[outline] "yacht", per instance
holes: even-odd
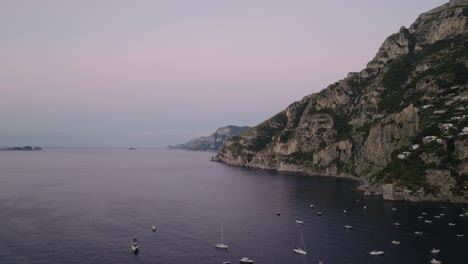
[[[310,204],[310,208],[314,208],[314,205],[312,204]]]
[[[398,227],[399,227],[403,224],[401,224],[397,222],[395,222],[394,225]]]
[[[318,217],[319,216],[322,216],[322,212],[317,212]]]
[[[397,208],[392,208],[393,211],[397,211]]]
[[[347,225],[345,225],[345,228],[348,229],[352,230],[353,228],[353,226]]]
[[[390,242],[395,245],[399,245],[400,243],[400,241],[399,241],[394,240]]]
[[[440,252],[440,250],[434,248],[430,251],[432,254],[436,254]]]
[[[299,224],[303,224],[303,221],[299,220],[295,220],[296,223]]]
[[[384,251],[380,251],[374,250],[370,252],[370,255],[383,255],[384,253]]]
[[[435,259],[431,259],[430,263],[433,264],[440,264],[443,262]]]
[[[429,220],[424,220],[426,221],[424,222],[429,224],[433,222]]]
[[[418,235],[422,235],[424,233],[417,231],[415,231],[414,234]]]
[[[448,223],[449,226],[455,226],[457,224],[453,223]]]
[[[240,261],[239,259],[239,264],[251,264],[255,262],[253,260],[246,257],[242,258]]]
[[[133,252],[137,252],[139,249],[138,240],[137,238],[133,238],[131,248]]]
[[[224,243],[223,227],[221,225],[221,243],[219,243],[215,244],[215,247],[219,249],[228,249],[228,246],[225,244]]]
[[[298,254],[302,255],[306,255],[307,253],[305,247],[305,243],[303,238],[302,229],[300,229],[300,241],[299,246],[294,248],[293,251]]]

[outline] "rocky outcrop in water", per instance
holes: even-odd
[[[369,183],[371,190],[382,193],[385,199],[419,201],[447,201],[468,202],[468,48],[467,28],[468,1],[453,0],[448,3],[423,14],[408,28],[403,27],[385,40],[372,61],[360,72],[348,74],[346,78],[330,85],[319,93],[306,96],[268,120],[228,140],[214,159],[231,165],[328,175],[339,175],[355,177]]]
[[[169,148],[182,149],[186,150],[201,151],[217,151],[221,149],[225,141],[233,136],[237,135],[241,132],[246,130],[251,127],[245,126],[240,127],[238,126],[230,125],[228,126],[219,128],[217,131],[209,136],[196,138],[186,143],[173,146],[169,146]]]

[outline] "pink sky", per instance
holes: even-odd
[[[0,2],[0,86],[3,101],[0,105],[0,120],[4,127],[0,133],[0,146],[18,145],[79,146],[145,146],[158,147],[182,142],[198,135],[209,134],[218,127],[230,124],[243,125],[254,125],[282,110],[289,104],[346,76],[349,71],[360,71],[374,55],[384,39],[403,25],[409,26],[419,14],[446,2],[437,0],[417,1],[381,1],[371,0],[349,1],[241,1],[148,1],[59,1],[8,0]]]

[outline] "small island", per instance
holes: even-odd
[[[28,151],[39,150],[43,150],[43,148],[41,147],[35,146],[37,147],[25,146],[23,147],[13,147],[1,148],[0,150],[4,150],[21,151]]]

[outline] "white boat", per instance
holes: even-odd
[[[299,246],[293,249],[294,252],[301,255],[305,255],[307,254],[304,241],[302,231],[302,229],[300,229],[300,241]]]
[[[312,204],[310,204],[310,208],[314,208],[314,205]]]
[[[242,258],[240,261],[239,259],[239,264],[250,264],[255,262],[253,260],[246,257]]]
[[[460,217],[464,217],[464,214],[459,214]]]
[[[323,213],[319,211],[318,213],[317,211],[317,215],[321,216],[322,214]]]
[[[223,227],[221,225],[221,243],[219,243],[215,244],[215,247],[219,249],[228,249],[228,246],[225,244],[224,243]]]
[[[416,217],[419,219],[423,219],[425,217],[421,216]]]
[[[449,226],[455,226],[457,224],[453,223],[448,223]]]
[[[352,230],[353,228],[353,226],[347,225],[345,225],[345,228],[348,229]]]
[[[229,261],[223,261],[222,264],[231,264],[231,262]]]
[[[296,223],[299,224],[303,224],[303,221],[299,220],[295,220]]]
[[[156,226],[153,225],[152,227],[152,231],[155,232],[156,232]]]
[[[440,213],[440,216],[444,216],[445,214],[444,213]]]
[[[343,210],[343,214],[344,212],[346,215],[347,211],[348,210]]]
[[[395,245],[399,245],[400,243],[400,241],[399,241],[394,240],[390,242]]]
[[[462,234],[457,234],[457,237],[464,237],[464,235]]]
[[[426,221],[424,222],[429,224],[433,222],[429,220],[424,220]]]
[[[275,214],[278,216],[282,215],[281,214],[279,211]]]
[[[137,252],[139,249],[138,240],[137,238],[133,238],[131,246],[131,248],[133,252]]]
[[[436,215],[435,217],[436,219],[440,219],[442,217],[440,215]]]
[[[434,248],[430,251],[432,254],[436,254],[440,252],[440,250]]]
[[[395,222],[394,225],[398,227],[402,226],[403,225],[397,222]]]
[[[415,231],[414,234],[418,235],[422,235],[424,233],[417,231]]]
[[[397,208],[392,208],[393,211],[397,211]]]
[[[363,209],[366,210],[368,208],[365,206],[363,206]]]
[[[422,212],[422,215],[427,215],[427,212]]]
[[[440,264],[443,262],[435,259],[431,259],[430,263],[433,264]]]
[[[380,251],[374,250],[370,252],[370,255],[375,255],[373,256],[378,255],[383,255],[384,253],[384,251]]]

